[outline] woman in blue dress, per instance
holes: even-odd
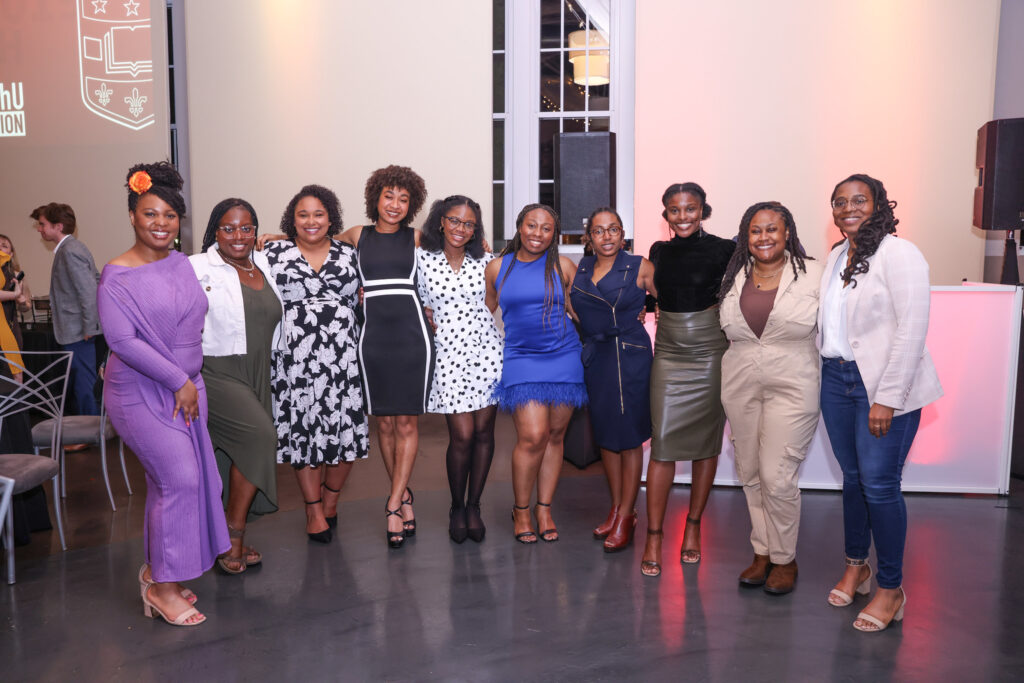
[[[624,234],[621,218],[613,208],[603,207],[593,212],[588,220],[587,237],[593,254],[583,257],[578,265],[570,296],[572,307],[582,328],[583,342],[582,359],[594,437],[600,449],[613,504],[606,520],[594,530],[594,537],[604,540],[604,552],[622,551],[630,544],[637,521],[636,504],[643,462],[642,444],[652,435],[649,395],[650,371],[653,357],[650,337],[640,321],[648,290],[656,296],[653,280],[654,268],[651,262],[639,255],[623,252]]]
[[[488,307],[501,306],[505,333],[502,377],[494,393],[500,408],[512,412],[518,439],[512,454],[514,501],[513,517],[515,538],[522,543],[537,543],[538,535],[533,526],[528,505],[535,485],[537,490],[536,516],[541,539],[547,542],[558,541],[558,534],[550,509],[561,469],[564,435],[574,409],[586,404],[579,338],[567,313],[567,287],[575,275],[575,264],[558,254],[559,221],[556,211],[542,204],[530,204],[523,208],[516,220],[517,233],[503,251],[501,257],[490,262],[485,271]]]

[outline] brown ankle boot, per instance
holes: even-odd
[[[787,594],[793,590],[795,585],[798,573],[797,562],[794,560],[786,564],[773,566],[765,583],[764,588],[765,592],[777,595]]]
[[[615,519],[615,524],[605,540],[604,544],[604,552],[608,553],[621,551],[628,547],[632,540],[635,527],[637,523],[637,513],[634,511],[631,515],[623,516],[617,515]]]
[[[607,537],[615,525],[617,517],[617,507],[612,507],[605,521],[595,528],[593,530],[593,536],[597,539],[603,539]]]
[[[770,558],[766,555],[755,554],[752,564],[741,573],[739,577],[740,584],[748,586],[760,586],[764,585],[771,567]]]

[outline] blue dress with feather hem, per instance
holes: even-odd
[[[553,302],[549,315],[545,315],[545,257],[529,262],[517,261],[514,253],[503,256],[497,279],[505,336],[502,377],[493,395],[503,410],[511,411],[531,401],[551,405],[568,405],[581,408],[587,401],[581,358],[581,344],[573,324],[566,314],[564,291],[556,269]]]

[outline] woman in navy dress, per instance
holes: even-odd
[[[651,435],[649,391],[652,356],[651,340],[640,319],[648,291],[655,295],[653,264],[641,256],[623,252],[624,232],[621,219],[615,209],[604,207],[593,212],[588,220],[587,237],[593,253],[580,260],[572,286],[571,302],[582,329],[583,341],[582,359],[594,437],[600,449],[612,499],[612,506],[607,519],[593,531],[596,538],[605,539],[604,552],[622,551],[631,543],[637,519],[635,507],[643,464],[642,445]]]
[[[364,323],[359,343],[359,360],[365,388],[367,413],[376,416],[378,441],[391,486],[385,508],[387,523],[387,540],[390,547],[400,548],[405,538],[415,535],[416,527],[412,505],[414,498],[409,483],[418,447],[418,416],[426,412],[432,381],[435,354],[433,336],[417,291],[417,255],[420,233],[409,225],[426,199],[426,188],[422,178],[410,168],[392,165],[375,171],[367,181],[364,193],[367,215],[374,223],[346,230],[341,239],[357,247],[363,294]]]
[[[486,300],[489,307],[501,306],[505,333],[502,377],[494,393],[500,408],[512,412],[518,439],[512,454],[512,469],[515,504],[513,515],[515,537],[521,543],[537,543],[538,535],[533,526],[528,506],[535,485],[538,496],[535,511],[542,541],[553,542],[559,539],[550,509],[561,469],[564,435],[574,409],[586,404],[579,338],[567,313],[567,287],[575,275],[575,264],[558,254],[559,223],[557,213],[547,205],[531,204],[523,208],[516,220],[517,234],[503,251],[501,257],[490,262],[485,271],[487,289]]]

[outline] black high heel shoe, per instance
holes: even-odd
[[[330,543],[333,535],[329,526],[328,529],[318,532],[313,533],[307,532],[309,540],[324,544]],[[320,505],[323,499],[319,499],[311,502],[309,501],[305,501],[306,505]]]
[[[405,532],[392,532],[386,529],[386,537],[388,545],[391,548],[397,549],[402,547],[405,539]],[[386,499],[385,504],[386,522],[388,517],[393,516],[397,516],[401,519],[403,519],[400,508],[393,510],[388,509]]]
[[[461,544],[467,539],[466,513],[466,507],[457,508],[453,505],[450,509],[449,516],[449,535],[452,541]]]
[[[533,529],[529,529],[526,531],[515,534],[515,540],[520,543],[527,544],[537,544],[537,534]],[[515,522],[515,510],[530,510],[530,506],[523,506],[513,505],[512,518],[514,524]]]
[[[326,520],[329,528],[332,529],[336,528],[338,521],[338,517],[337,513],[334,515],[329,517],[325,516],[325,520]],[[334,489],[326,485],[326,483],[322,483],[323,488],[332,493],[340,495],[341,489]]]
[[[470,539],[478,543],[483,541],[486,533],[486,528],[482,520],[480,507],[480,503],[470,503],[467,507],[467,534]]]
[[[551,528],[540,532],[540,539],[547,543],[557,542],[559,539],[558,531],[556,527]],[[543,503],[538,501],[535,506],[541,506],[549,508],[551,507],[551,503]]]
[[[415,536],[416,530],[416,519],[405,521],[403,521],[404,536],[411,537]],[[412,505],[414,501],[414,496],[411,488],[407,486],[406,491],[408,494],[408,498],[403,498],[401,502],[402,505]]]

